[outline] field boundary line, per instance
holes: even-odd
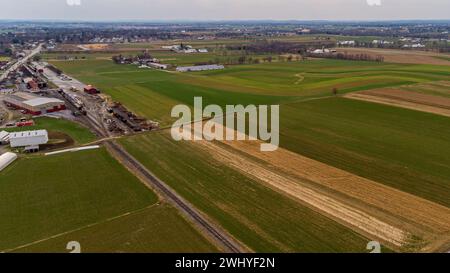
[[[0,250],[0,253],[6,253],[15,251],[24,248],[40,243],[53,239],[66,235],[79,231],[96,226],[100,224],[111,222],[118,219],[128,216],[133,215],[154,207],[158,206],[160,203],[158,202],[156,203],[151,205],[144,208],[139,209],[132,211],[127,212],[117,216],[113,217],[94,223],[80,227],[76,229],[71,230],[64,232],[42,239],[26,244],[13,248],[4,250]]]
[[[432,114],[445,117],[450,117],[450,109],[448,109],[423,103],[409,101],[400,99],[384,97],[380,96],[369,95],[360,93],[355,93],[353,94],[346,94],[343,98],[351,100],[361,101],[394,107],[399,108],[406,109],[418,112]]]
[[[293,104],[306,102],[319,100],[326,99],[334,98],[338,97],[342,97],[342,95],[329,95],[325,96],[321,96],[308,98],[303,98],[296,100],[288,101],[284,103],[280,103],[280,105],[289,105]]]

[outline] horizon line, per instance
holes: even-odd
[[[450,22],[450,18],[446,19],[422,19],[424,18],[416,19],[199,19],[130,19],[102,19],[98,20],[94,19],[65,19],[49,18],[45,18],[37,19],[39,18],[29,19],[18,18],[14,19],[0,19],[0,22],[31,22],[35,21],[42,22],[69,22],[98,23],[104,22],[109,23],[131,23],[135,22],[152,23],[167,22],[165,23],[176,22],[200,23],[223,22],[400,22],[423,21],[429,22],[436,21],[446,21]]]

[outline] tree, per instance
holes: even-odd
[[[246,57],[244,56],[242,56],[238,58],[238,63],[240,64],[244,64],[246,61]]]
[[[33,57],[33,61],[38,62],[42,60],[42,59],[41,55],[36,55],[34,56]]]
[[[338,93],[338,88],[334,87],[332,90],[333,95],[336,96]]]
[[[13,52],[11,48],[6,48],[5,47],[4,52],[7,56],[11,56]]]

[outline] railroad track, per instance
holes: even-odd
[[[151,187],[156,189],[163,194],[166,199],[172,203],[204,230],[212,238],[217,242],[228,252],[235,253],[243,253],[241,245],[229,236],[222,234],[226,232],[220,230],[209,222],[186,201],[179,196],[163,182],[156,177],[151,173],[139,162],[125,151],[122,147],[112,141],[106,141],[105,145],[110,148],[120,156],[124,160],[137,170],[144,178],[145,176],[147,182]]]
[[[160,193],[163,197],[177,208],[186,216],[192,220],[194,224],[204,231],[208,237],[212,239],[221,246],[224,251],[231,253],[238,253],[247,252],[246,248],[220,228],[212,224],[195,209],[192,205],[182,198],[166,184],[155,176],[137,160],[111,139],[111,137],[105,128],[97,122],[93,114],[88,112],[88,115],[80,118],[79,120],[87,126],[99,137],[104,138],[103,142],[105,146],[111,150],[126,164],[133,168],[145,179],[145,183]]]

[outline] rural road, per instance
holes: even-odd
[[[31,58],[40,52],[42,48],[42,44],[39,44],[36,48],[32,50],[23,58],[19,60],[9,68],[6,70],[4,72],[1,76],[0,74],[0,82],[4,80],[8,75],[11,72],[17,70],[20,66],[24,64]]]

